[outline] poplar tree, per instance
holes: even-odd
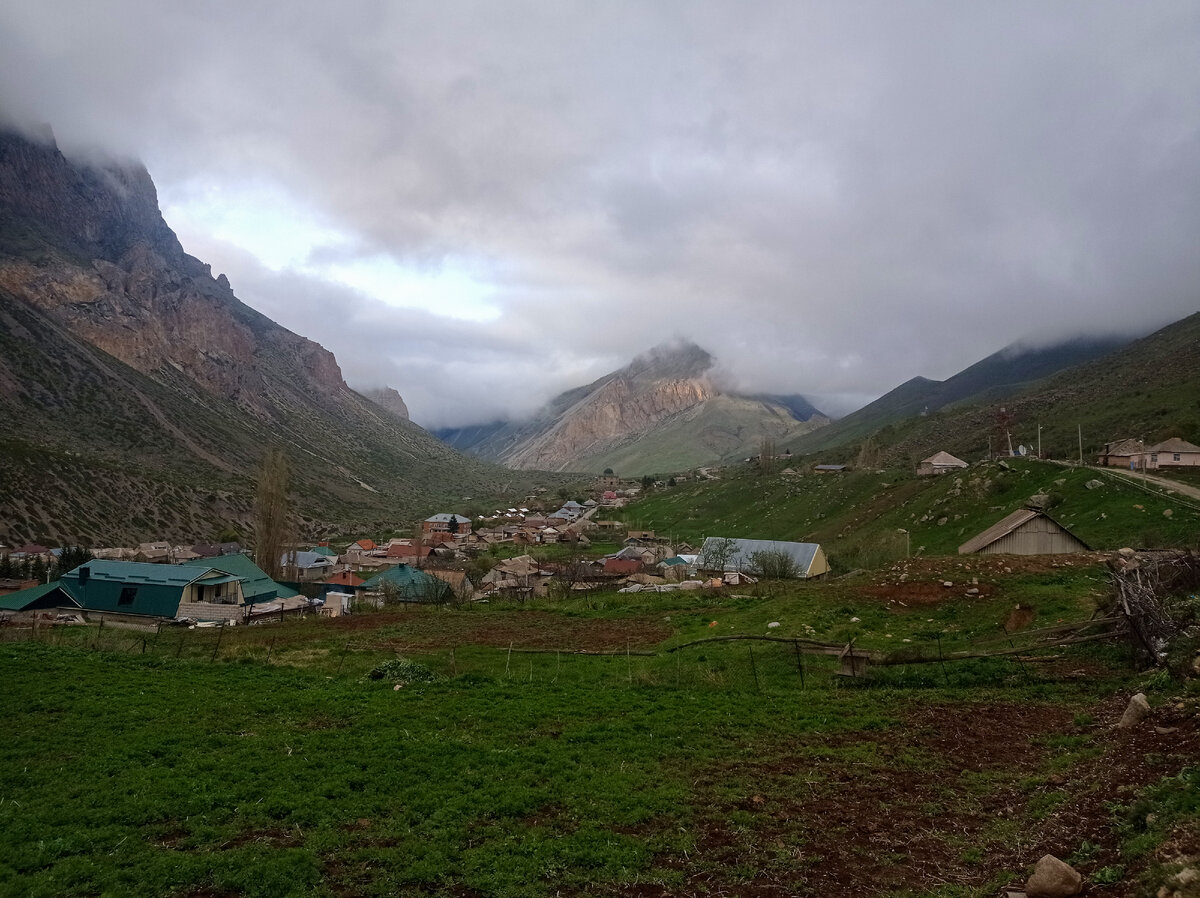
[[[282,449],[276,447],[268,450],[265,455],[256,491],[254,524],[255,542],[255,563],[273,579],[280,578],[284,549],[290,536],[291,526],[287,495],[289,478],[289,468],[287,459]]]

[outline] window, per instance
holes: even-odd
[[[1177,462],[1180,461],[1180,454],[1178,453],[1174,453],[1173,456],[1173,460]]]
[[[136,596],[137,591],[136,587],[127,586],[122,588],[118,601],[118,606],[123,606],[132,605]]]

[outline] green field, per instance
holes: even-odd
[[[697,541],[709,535],[819,542],[839,570],[876,566],[903,557],[909,546],[914,555],[952,555],[960,545],[1040,493],[1050,496],[1050,514],[1094,549],[1196,547],[1200,542],[1200,503],[1166,496],[1090,468],[1070,468],[1047,462],[1017,459],[973,465],[962,474],[920,479],[908,471],[856,471],[827,475],[761,475],[755,471],[730,469],[720,481],[688,481],[676,487],[655,489],[644,499],[613,513],[631,525],[683,540]],[[1099,480],[1105,485],[1088,490],[1086,483]]]
[[[160,634],[80,627],[38,631],[0,630],[6,735],[0,755],[0,895],[346,896],[350,895],[994,895],[1047,851],[1072,860],[1110,895],[1134,895],[1161,880],[1162,845],[1197,836],[1197,697],[1160,676],[1131,673],[1123,647],[1098,643],[978,660],[952,660],[956,652],[1009,645],[1004,629],[1019,603],[1027,630],[1090,617],[1107,591],[1102,567],[1051,563],[1006,571],[1001,564],[914,560],[903,571],[816,584],[761,583],[744,593],[585,594],[567,601],[386,612],[229,630],[164,629]],[[875,668],[865,681],[836,677],[834,657],[797,656],[791,642],[691,642],[712,637],[753,635],[854,643],[893,661],[945,653],[946,663],[905,663]],[[1130,692],[1147,688],[1170,735],[1110,730]],[[961,595],[966,576],[979,583],[981,596]]]

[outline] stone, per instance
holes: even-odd
[[[1131,699],[1117,726],[1124,729],[1132,728],[1139,724],[1152,712],[1147,698],[1144,693],[1136,693]]]
[[[1037,862],[1034,872],[1026,883],[1025,890],[1028,898],[1066,898],[1079,894],[1082,888],[1082,877],[1072,866],[1048,853]]]
[[[967,590],[967,595],[972,596],[977,596],[980,594],[980,590],[976,587],[972,587]]]
[[[1103,482],[1097,479],[1093,479],[1085,482],[1085,489],[1092,490],[1100,488],[1104,486]]]
[[[1117,554],[1122,558],[1129,559],[1135,557],[1135,550],[1129,547],[1124,547],[1119,549]]]
[[[1168,517],[1169,518],[1173,516],[1173,510],[1169,508],[1168,509],[1164,509],[1163,513],[1162,513],[1164,517]]]

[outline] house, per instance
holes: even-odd
[[[820,544],[750,539],[735,539],[707,537],[696,560],[701,570],[725,572],[732,571],[758,573],[756,556],[760,553],[782,553],[788,557],[797,577],[806,579],[820,576],[829,572],[829,565]]]
[[[1040,509],[1022,508],[1012,513],[959,547],[958,554],[1006,554],[1029,555],[1067,554],[1089,551],[1089,546]]]
[[[138,562],[157,563],[170,563],[174,560],[172,556],[172,546],[166,542],[140,543],[133,560]]]
[[[917,467],[916,472],[917,476],[935,476],[969,467],[968,463],[944,451],[939,452],[921,461]]]
[[[616,489],[620,484],[619,476],[609,473],[598,476],[596,483],[596,489],[600,491],[611,491]]]
[[[1190,443],[1180,438],[1176,437],[1162,442],[1148,448],[1150,468],[1193,467],[1200,467],[1200,447]]]
[[[326,587],[325,592],[338,591],[343,591],[352,590],[362,585],[366,581],[349,571],[344,571],[333,575],[322,582],[322,586]]]
[[[438,513],[422,521],[422,529],[423,533],[444,532],[453,534],[470,532],[471,526],[470,517],[448,513]]]
[[[644,569],[644,563],[639,559],[625,559],[613,557],[605,560],[603,567],[604,572],[611,574],[629,575],[639,573]]]
[[[1132,469],[1141,467],[1145,458],[1145,446],[1141,440],[1131,439],[1123,439],[1117,441],[1106,443],[1103,450],[1097,458],[1097,463],[1101,466],[1118,467]]]
[[[814,466],[814,471],[824,474],[833,473],[840,473],[845,471],[847,466],[843,464],[818,464]]]
[[[462,600],[468,600],[473,596],[475,589],[465,572],[454,570],[432,569],[425,569],[426,573],[448,584],[456,597]]]
[[[46,608],[75,608],[131,620],[139,618],[173,618],[184,616],[207,620],[242,619],[246,606],[242,578],[206,564],[165,565],[137,562],[92,560],[63,575],[60,580],[0,598],[0,609],[25,611]]]
[[[413,602],[442,602],[453,592],[450,585],[426,572],[404,564],[400,564],[365,581],[359,589],[363,592],[379,594],[381,598],[386,598],[390,592],[399,600]]]
[[[280,568],[292,575],[292,579],[303,581],[310,581],[323,579],[336,563],[333,558],[311,551],[285,552],[280,559]]]
[[[630,540],[634,540],[651,541],[656,539],[655,531],[651,530],[635,530],[631,529],[626,532],[626,542],[628,545]]]

